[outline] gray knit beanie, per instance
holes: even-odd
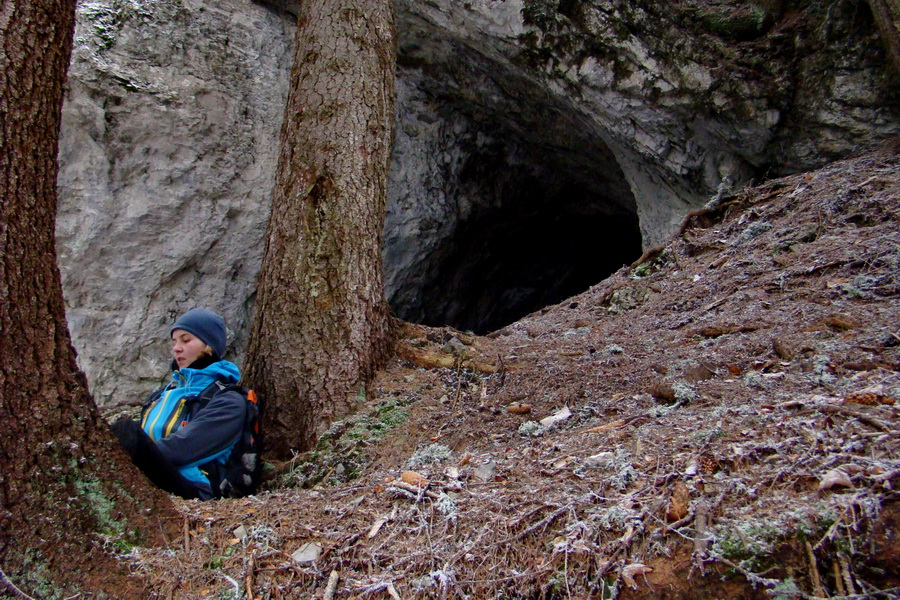
[[[183,330],[195,335],[214,350],[218,358],[222,358],[226,348],[226,329],[224,319],[212,311],[200,308],[195,308],[190,310],[178,319],[170,331],[170,336],[176,330]]]

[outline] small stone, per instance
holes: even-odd
[[[323,547],[317,542],[308,542],[300,547],[299,549],[292,554],[292,559],[299,563],[306,563],[315,562],[321,553]]]
[[[614,458],[614,452],[603,452],[587,457],[584,462],[585,466],[589,468],[596,468],[608,466],[610,465]]]
[[[444,353],[456,355],[464,359],[470,357],[470,353],[468,347],[455,337],[453,337],[443,346],[442,350]]]
[[[483,481],[492,481],[496,472],[496,465],[492,462],[485,462],[474,469],[474,476]]]
[[[519,426],[518,431],[519,435],[536,437],[542,435],[546,428],[536,421],[528,421]]]

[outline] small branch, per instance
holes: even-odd
[[[644,263],[654,259],[658,257],[666,248],[665,244],[650,248],[645,252],[635,261],[629,266],[634,269]]]
[[[0,569],[0,580],[10,588],[14,592],[22,598],[26,600],[36,600],[28,595],[17,587],[14,583],[10,580],[2,569]]]
[[[824,405],[815,407],[816,410],[827,413],[837,414],[856,419],[884,432],[890,432],[891,428],[884,423],[874,418],[857,411],[844,407],[838,406]]]
[[[833,570],[833,574],[838,593],[840,595],[846,595],[847,593],[844,585],[838,560],[834,560],[832,564]]]
[[[397,344],[397,356],[418,366],[426,368],[453,368],[457,366],[458,357],[442,352],[431,352],[414,348],[408,344],[402,342]],[[472,359],[459,361],[462,368],[490,375],[497,372],[498,367],[490,363]]]
[[[707,545],[708,541],[707,534],[707,520],[709,512],[709,508],[705,500],[699,500],[697,503],[694,516],[695,530],[694,547],[693,556],[698,565],[700,564],[707,553]]]
[[[517,541],[540,529],[544,528],[557,518],[569,510],[572,505],[566,505],[559,508],[546,517],[515,536],[497,543],[497,545],[503,545]]]
[[[782,580],[766,578],[752,572],[729,560],[724,557],[714,553],[710,553],[707,557],[721,563],[739,572],[753,585],[761,585],[765,587],[774,587],[781,583]]]
[[[323,600],[332,600],[334,596],[337,586],[339,578],[339,574],[337,570],[332,570],[324,593]]]
[[[856,591],[850,572],[849,560],[846,555],[839,554],[838,559],[840,563],[842,576],[848,592],[849,594],[854,595]]]
[[[425,497],[436,501],[440,496],[435,492],[399,481],[395,481],[385,490],[400,497],[404,497],[419,502],[423,501]]]
[[[817,566],[814,552],[811,544],[810,544],[808,540],[805,543],[805,547],[810,567],[810,573],[811,579],[816,596],[822,598],[826,597],[821,581],[821,577]]]

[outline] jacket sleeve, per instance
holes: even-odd
[[[246,412],[246,401],[240,393],[235,391],[227,391],[213,396],[208,405],[199,411],[188,424],[162,439],[155,441],[162,454],[175,466],[179,467],[203,462],[227,449],[237,441],[242,431]]]

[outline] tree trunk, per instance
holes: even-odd
[[[900,0],[868,0],[872,12],[889,60],[896,74],[900,76]]]
[[[156,516],[172,507],[165,495],[152,489],[119,448],[88,393],[86,379],[77,366],[65,318],[63,297],[54,244],[58,137],[65,76],[74,25],[75,0],[4,0],[0,12],[0,309],[0,566],[0,590],[13,595],[13,589],[41,598],[107,590],[111,596],[126,593],[135,585],[103,548],[104,537],[120,543],[148,543],[160,540],[160,529]]]
[[[259,278],[256,310],[249,340],[245,376],[266,401],[267,447],[276,456],[311,447],[323,425],[353,410],[353,398],[387,353],[390,326],[383,288],[381,253],[387,175],[393,122],[395,53],[390,0],[309,0],[298,19],[297,46],[281,140],[281,150],[265,252]]]

